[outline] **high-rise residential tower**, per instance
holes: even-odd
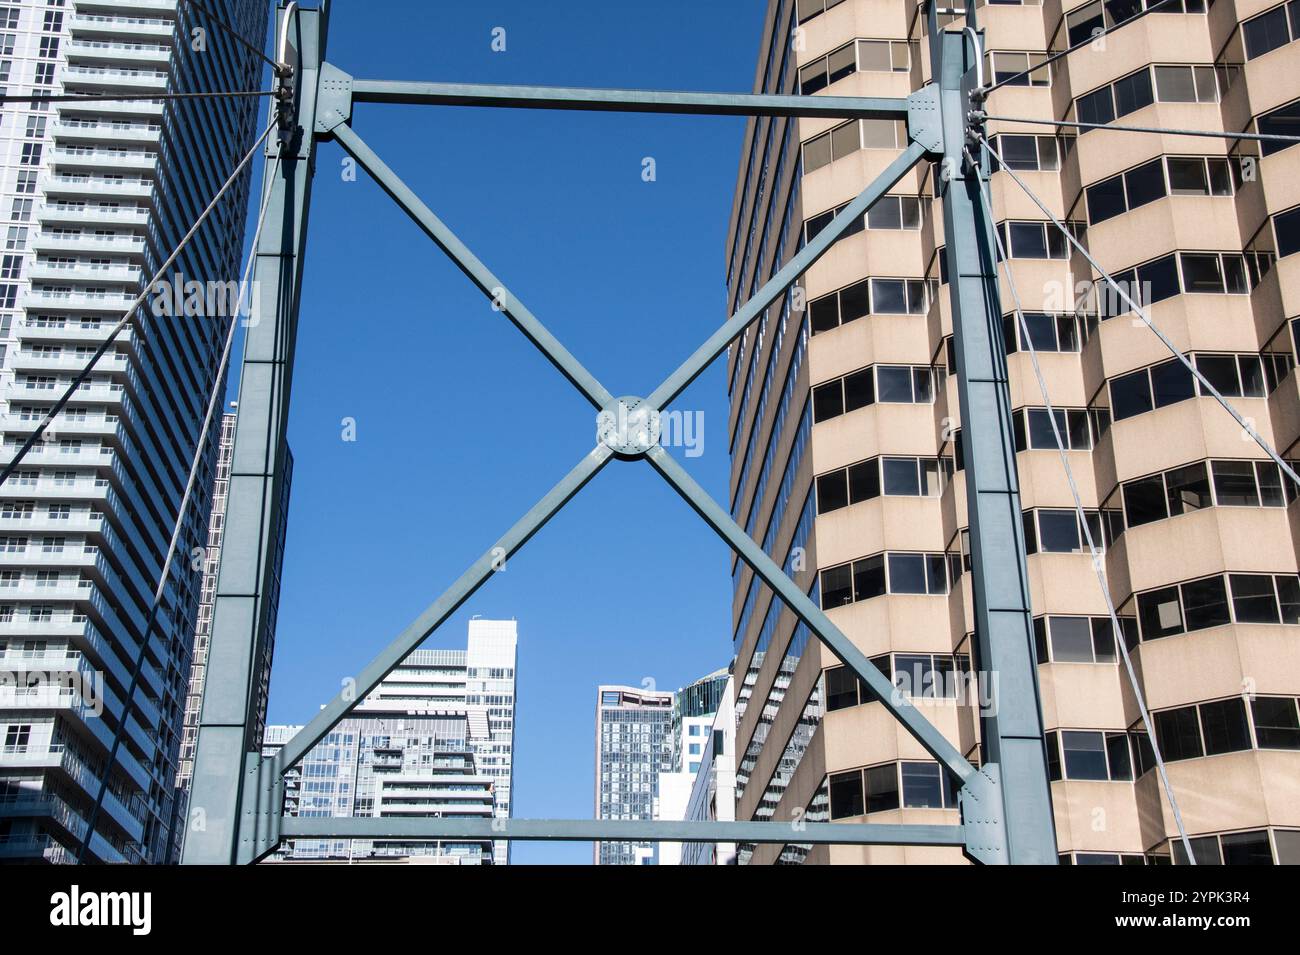
[[[1099,277],[1007,175],[994,169],[991,202],[1094,538],[1123,631],[1113,633],[1005,278],[1001,297],[1049,773],[1061,861],[1079,863],[1177,863],[1183,854],[1117,644],[1129,647],[1194,851],[1201,862],[1300,861],[1300,578],[1297,573],[1295,489],[1140,320],[1094,286]],[[1288,143],[1061,128],[1054,121],[1294,135],[1300,130],[1300,23],[1285,3],[1175,0],[1128,24],[1153,2],[1018,2],[976,3],[990,80],[1015,79],[990,95],[988,113],[1050,122],[989,121],[998,154],[1112,273],[1142,295],[1150,317],[1283,456],[1295,458],[1300,425],[1294,318],[1300,311],[1300,150]],[[956,699],[957,677],[979,670],[973,659],[965,484],[938,170],[923,162],[849,230],[730,350],[732,514],[968,757],[979,762],[977,706]],[[734,569],[737,818],[949,823],[958,819],[952,784],[936,763],[738,561]],[[733,311],[899,154],[907,139],[902,121],[759,118],[748,123],[732,216],[725,278]],[[879,0],[769,0],[754,88],[765,92],[904,97],[931,80],[925,4]],[[740,846],[740,863],[960,862],[955,848]],[[1075,42],[1081,49],[1034,73],[1017,75]]]
[[[673,693],[613,685],[597,687],[595,785],[595,818],[614,820],[648,820],[653,818],[661,773],[671,772],[673,764]],[[620,865],[650,863],[654,857],[654,845],[648,842],[595,842],[593,851],[595,865]]]
[[[74,857],[102,779],[109,784],[86,858],[96,862],[165,861],[172,841],[173,797],[200,583],[187,558],[205,543],[215,441],[210,442],[196,500],[186,517],[158,620],[144,651],[134,716],[125,716],[124,700],[211,392],[228,316],[158,316],[146,305],[0,492],[0,668],[43,685],[0,687],[0,859],[61,862]],[[8,462],[217,192],[254,140],[259,100],[244,98],[6,103],[0,131],[0,213],[5,244],[0,263],[0,383],[4,433],[0,463]],[[0,4],[0,83],[8,94],[138,94],[260,89],[261,62],[188,5],[164,0],[36,0]],[[238,280],[249,187],[246,173],[189,243],[167,280],[226,284]],[[234,29],[259,45],[266,32],[268,5],[260,0],[230,0],[212,5]],[[108,765],[113,736],[122,727],[123,746]]]
[[[476,619],[469,620],[467,650],[419,649],[401,663],[293,771],[286,813],[340,816],[461,815],[506,818],[511,816],[517,641],[517,621]],[[337,840],[299,840],[276,855],[283,859],[392,858],[449,858],[465,864],[509,864],[508,842],[408,843]],[[300,726],[267,726],[263,752],[270,753],[289,740]]]

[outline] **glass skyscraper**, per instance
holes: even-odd
[[[161,317],[146,303],[20,467],[0,489],[0,767],[0,860],[64,862],[73,859],[102,779],[109,785],[86,859],[94,862],[165,861],[174,846],[174,790],[202,569],[189,559],[205,545],[210,502],[204,489],[188,510],[153,633],[143,632],[212,389],[227,324],[226,316]],[[223,98],[5,104],[0,129],[0,211],[5,247],[0,254],[0,464],[8,463],[209,202],[254,141],[259,99]],[[254,90],[261,87],[261,62],[189,5],[159,0],[49,0],[0,4],[0,87],[8,94],[138,94]],[[166,278],[170,282],[230,283],[238,279],[249,189],[247,172],[203,225]],[[268,4],[256,0],[213,0],[216,13],[257,46],[266,34]],[[142,644],[147,638],[133,715],[126,715],[125,694]],[[211,439],[198,487],[211,488],[217,441]],[[119,727],[125,740],[111,766],[107,756]]]

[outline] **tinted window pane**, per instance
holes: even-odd
[[[1167,160],[1170,189],[1173,194],[1205,194],[1209,192],[1205,160],[1198,158],[1182,158],[1172,157]]]
[[[1137,268],[1137,280],[1141,293],[1140,304],[1149,305],[1179,294],[1179,283],[1175,256],[1169,255]]]
[[[1038,168],[1038,160],[1036,138],[1032,136],[1005,135],[998,137],[997,145],[1003,161],[1008,167],[1014,170],[1034,170]]]
[[[848,773],[832,774],[829,781],[831,818],[835,819],[862,815],[864,810],[861,772],[857,771]]]
[[[1194,397],[1194,379],[1190,371],[1179,361],[1175,359],[1151,368],[1152,389],[1155,407],[1159,408]]]
[[[911,403],[913,399],[912,378],[911,369],[906,367],[890,366],[877,367],[879,400],[883,402],[904,402]]]
[[[1146,370],[1116,377],[1110,384],[1111,402],[1114,418],[1117,421],[1152,410],[1149,376]]]
[[[1169,512],[1171,516],[1212,506],[1210,489],[1204,462],[1168,471],[1165,476],[1168,493]]]
[[[1021,258],[1046,258],[1048,254],[1044,229],[1041,223],[1010,222],[1009,226],[1010,242],[1010,253],[1012,257]]]
[[[916,459],[908,458],[882,458],[884,493],[894,495],[919,495],[921,491]]]
[[[1128,526],[1132,527],[1167,518],[1167,501],[1162,475],[1156,475],[1123,485],[1123,496]]]
[[[1231,699],[1202,704],[1200,710],[1206,756],[1244,750],[1251,748],[1243,698],[1236,697]]]
[[[1300,250],[1300,209],[1294,209],[1274,217],[1274,224],[1277,241],[1278,256],[1288,256]]]
[[[1273,860],[1267,832],[1262,830],[1251,832],[1226,834],[1221,838],[1224,865],[1273,865]]]
[[[1093,645],[1091,629],[1087,618],[1067,617],[1051,617],[1050,622],[1052,657],[1053,662],[1093,663]]]
[[[900,280],[874,280],[873,285],[873,311],[879,314],[905,314],[907,310],[904,281]]]
[[[813,391],[814,422],[820,422],[844,413],[842,382],[837,380],[815,387]]]
[[[856,706],[858,702],[858,682],[855,674],[847,667],[840,666],[826,671],[826,705],[828,710],[836,710]]]
[[[1295,700],[1288,698],[1258,697],[1251,702],[1257,743],[1261,748],[1300,749],[1300,721]]]
[[[874,459],[870,461],[851,466],[848,470],[849,480],[849,494],[851,503],[856,503],[878,497],[880,493],[880,484],[878,460]]]
[[[840,309],[842,322],[847,322],[867,314],[869,310],[869,283],[864,281],[840,290]]]
[[[866,808],[867,812],[887,811],[899,808],[899,789],[897,768],[893,763],[885,766],[873,767],[866,770],[867,802]]]
[[[1255,470],[1251,462],[1213,461],[1212,466],[1216,498],[1219,506],[1259,506],[1260,500],[1257,487]]]
[[[1156,86],[1160,100],[1167,102],[1196,102],[1197,98],[1192,70],[1185,66],[1158,66],[1154,67]]]
[[[1163,197],[1165,193],[1165,182],[1162,161],[1157,159],[1130,170],[1124,176],[1128,194],[1128,208],[1133,209]]]
[[[1092,618],[1091,627],[1095,658],[1097,662],[1113,662],[1117,659],[1113,626],[1109,618]]]
[[[853,565],[853,576],[854,594],[856,600],[864,600],[884,594],[886,590],[884,564],[883,558],[879,555],[856,561]]]
[[[817,507],[818,513],[826,513],[843,507],[848,504],[848,491],[847,474],[843,469],[817,478]]]
[[[836,295],[830,295],[810,302],[810,321],[811,329],[814,334],[837,327],[839,320],[839,309]]]
[[[1199,726],[1195,707],[1185,707],[1179,709],[1154,713],[1153,717],[1158,742],[1164,759],[1172,761],[1203,756],[1200,738]]]
[[[1239,397],[1241,393],[1237,363],[1233,356],[1196,355],[1196,367],[1215,389],[1226,396]]]
[[[1089,221],[1094,224],[1121,214],[1126,211],[1123,181],[1122,177],[1117,176],[1088,187],[1086,191]]]
[[[867,226],[872,229],[900,229],[902,224],[900,204],[898,196],[884,196],[867,211]]]
[[[1295,575],[1280,575],[1275,577],[1279,594],[1281,617],[1281,623],[1290,624],[1300,623],[1300,579]]]
[[[1233,574],[1229,577],[1233,598],[1233,609],[1236,620],[1241,623],[1280,623],[1280,618],[1278,605],[1272,575],[1257,575]]]
[[[1137,599],[1139,620],[1143,639],[1153,639],[1183,632],[1183,622],[1178,597],[1177,588],[1171,587],[1139,595]]]
[[[889,587],[891,593],[902,594],[927,594],[925,567],[923,554],[889,554]]]
[[[1115,117],[1114,103],[1110,87],[1103,88],[1079,98],[1077,104],[1079,121],[1084,123],[1101,124],[1109,124]]]
[[[1042,510],[1038,512],[1039,534],[1039,547],[1042,552],[1073,553],[1080,550],[1080,534],[1076,512],[1065,510]]]
[[[1224,579],[1220,575],[1206,579],[1187,583],[1180,586],[1186,627],[1189,631],[1223,625],[1230,622]]]
[[[1099,732],[1067,731],[1061,731],[1061,740],[1066,773],[1066,778],[1084,780],[1106,780],[1108,776],[1107,763],[1103,737]]]
[[[1029,409],[1027,413],[1029,428],[1030,447],[1034,449],[1047,449],[1056,450],[1058,446],[1052,424],[1052,419],[1046,409]],[[1064,423],[1058,420],[1058,426]]]
[[[1153,103],[1151,78],[1148,70],[1144,69],[1134,74],[1118,81],[1114,84],[1115,92],[1116,116],[1122,116]],[[1189,83],[1191,74],[1189,69],[1187,72]]]
[[[1131,780],[1133,775],[1127,734],[1122,733],[1106,734],[1106,741],[1107,761],[1111,780]]]
[[[1185,291],[1191,293],[1222,293],[1226,289],[1219,256],[1213,255],[1184,253],[1182,257],[1183,275],[1183,286]]]
[[[1300,135],[1300,100],[1258,117],[1257,128],[1260,133],[1271,135],[1294,136]],[[1266,156],[1296,144],[1284,141],[1263,141],[1261,145],[1262,152]]]
[[[933,763],[902,762],[903,808],[939,808],[943,807],[939,765]]]
[[[846,376],[844,380],[844,407],[845,413],[871,404],[874,398],[872,369],[868,369]]]
[[[824,570],[820,577],[821,603],[823,609],[829,609],[849,603],[853,601],[852,574],[850,564]]]
[[[1242,33],[1245,44],[1247,59],[1253,59],[1288,43],[1290,39],[1286,17],[1286,10],[1284,6],[1279,6],[1273,10],[1252,19],[1242,25]]]

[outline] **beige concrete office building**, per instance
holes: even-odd
[[[1113,633],[1023,338],[1015,328],[1005,274],[1001,282],[1046,743],[1061,861],[1137,864],[1186,861],[1117,647],[1128,645],[1199,863],[1300,862],[1300,589],[1296,495],[1287,478],[1132,312],[1090,288],[1097,277],[1002,169],[992,176],[993,209],[1092,529],[1124,633]],[[972,609],[965,553],[966,502],[941,211],[931,165],[922,163],[857,223],[730,351],[732,514],[971,760],[979,760],[978,707],[950,695],[971,664]],[[1104,268],[1142,291],[1151,318],[1287,460],[1300,442],[1300,390],[1295,372],[1300,285],[1300,148],[1285,144],[991,121],[988,129],[1003,162],[1072,227]],[[743,566],[734,570],[737,818],[952,824],[958,820],[953,788],[930,757]],[[1183,129],[1300,135],[1300,5],[1258,0],[1169,0],[1151,13],[991,95],[990,115]],[[727,246],[729,308],[735,310],[898,154],[907,137],[901,122],[766,118],[748,124]],[[923,8],[913,0],[769,0],[754,89],[775,93],[905,96],[931,79]],[[979,4],[990,77],[1009,78],[1056,51],[1139,14],[1147,0],[1004,2]],[[741,846],[741,864],[961,862],[958,849],[790,846]]]

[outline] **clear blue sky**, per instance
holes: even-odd
[[[366,177],[342,182],[340,148],[330,143],[319,150],[289,436],[296,461],[270,713],[273,723],[302,723],[586,453],[594,443],[594,411]],[[614,394],[646,394],[725,318],[724,241],[743,132],[741,119],[362,106],[353,126]],[[515,816],[588,818],[592,815],[595,686],[603,681],[676,688],[730,661],[730,587],[727,550],[644,463],[613,463],[425,645],[462,648],[469,615],[518,619],[519,649],[515,768]],[[357,77],[743,91],[751,85],[762,14],[756,2],[445,3],[342,0],[334,5],[329,58]],[[720,360],[678,402],[704,414],[704,455],[683,462],[714,495],[725,500],[728,468],[724,362]],[[519,844],[518,862],[588,862],[589,844]],[[493,27],[506,29],[506,53],[491,51]],[[340,439],[345,416],[357,420],[355,444]],[[643,157],[656,160],[657,182],[641,180]]]

